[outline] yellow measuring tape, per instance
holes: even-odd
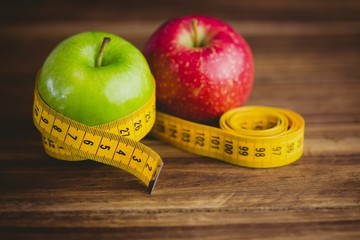
[[[152,132],[155,136],[181,149],[200,155],[218,159],[240,166],[256,168],[266,168],[282,166],[293,162],[299,159],[303,153],[304,131],[305,121],[299,114],[292,111],[278,108],[254,106],[247,106],[233,109],[223,114],[220,119],[220,128],[213,127],[188,121],[159,112],[157,112],[157,119]]]
[[[305,121],[298,113],[288,110],[270,107],[251,106],[236,108],[224,113],[220,119],[220,128],[213,127],[188,121],[160,112],[156,112],[155,91],[150,99],[144,106],[128,116],[113,122],[93,127],[76,122],[58,113],[49,107],[41,98],[37,90],[35,88],[33,111],[34,123],[43,136],[43,144],[46,152],[52,157],[69,161],[90,159],[120,168],[134,175],[148,186],[149,192],[152,193],[163,165],[163,161],[158,154],[146,146],[138,142],[152,129],[152,134],[161,139],[181,149],[197,154],[217,159],[244,167],[261,168],[277,167],[289,164],[299,159],[303,153],[304,133]]]
[[[69,161],[90,159],[96,161],[117,167],[131,173],[145,183],[151,195],[154,188],[164,162],[156,152],[139,142],[151,129],[154,125],[156,113],[155,92],[152,95],[149,101],[142,107],[133,113],[125,117],[113,122],[93,127],[88,126],[72,120],[58,113],[48,106],[41,98],[35,87],[34,97],[33,114],[33,118],[35,125],[42,135],[44,148],[47,154],[55,158]]]

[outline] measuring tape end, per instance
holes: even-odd
[[[148,191],[149,195],[153,195],[152,194],[155,188],[155,186],[158,180],[158,176],[159,177],[163,166],[163,162],[160,162],[158,166],[155,174],[154,175],[154,179],[150,180],[148,187]]]

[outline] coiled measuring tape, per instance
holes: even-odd
[[[179,148],[192,153],[217,159],[233,164],[246,167],[257,168],[268,168],[281,166],[289,164],[299,159],[303,153],[304,133],[305,121],[298,113],[288,110],[270,107],[252,106],[247,106],[233,109],[223,114],[220,119],[220,128],[213,127],[188,121],[159,112],[157,112],[156,122],[152,132],[153,135]]]
[[[114,166],[132,174],[141,180],[148,187],[150,195],[153,191],[157,180],[163,165],[162,159],[156,152],[139,142],[151,129],[154,124],[156,115],[155,92],[152,95],[148,102],[142,107],[128,116],[109,123],[93,127],[88,126],[72,120],[60,114],[47,105],[41,98],[35,87],[34,95],[33,114],[33,118],[35,125],[42,135],[43,139],[43,145],[46,153],[52,157],[63,160],[75,161],[88,159]]]

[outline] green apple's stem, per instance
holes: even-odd
[[[109,37],[104,37],[102,44],[100,48],[96,64],[96,67],[100,67],[102,66],[102,62],[104,51],[108,43],[110,42],[111,38]]]
[[[196,19],[192,19],[191,24],[192,22],[192,27],[194,35],[193,40],[194,42],[193,47],[199,47],[199,42],[197,28],[197,21]]]

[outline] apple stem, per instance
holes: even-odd
[[[197,21],[196,19],[192,19],[192,27],[194,34],[193,42],[194,41],[193,47],[199,47],[199,42],[197,30]]]
[[[100,67],[102,66],[102,62],[104,51],[108,43],[110,42],[111,38],[109,37],[104,37],[102,44],[100,48],[96,64],[96,67]]]

